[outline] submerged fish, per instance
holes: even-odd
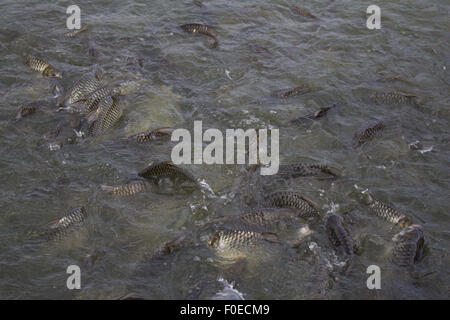
[[[15,119],[18,120],[24,117],[34,113],[40,108],[50,103],[49,101],[41,100],[39,101],[35,101],[30,103],[24,104],[26,105],[21,106],[17,112],[16,117]]]
[[[287,176],[297,177],[301,176],[304,177],[309,176],[313,176],[319,178],[328,178],[337,177],[341,175],[341,170],[327,165],[316,164],[310,163],[299,163],[295,164],[281,165],[279,167],[278,175]]]
[[[356,247],[355,243],[344,222],[343,218],[339,215],[332,213],[328,213],[325,219],[325,223],[326,233],[328,238],[334,247],[342,253],[348,257],[346,269],[348,270],[351,265],[354,254]]]
[[[89,72],[83,75],[79,80],[75,82],[71,89],[63,96],[59,99],[58,104],[59,106],[66,102],[66,105],[70,105],[84,98],[92,92],[98,89],[102,84],[103,73],[99,70],[93,72]]]
[[[90,135],[96,136],[105,132],[116,124],[123,115],[123,107],[118,96],[114,96],[110,97],[105,97],[99,104],[97,108],[87,115],[87,117],[89,124],[89,131],[88,129]]]
[[[186,32],[192,33],[195,34],[202,34],[208,36],[211,42],[209,43],[213,46],[211,47],[216,47],[218,43],[218,41],[216,37],[218,36],[218,32],[216,31],[214,27],[208,25],[200,24],[184,24],[186,25],[181,25],[180,28]]]
[[[113,97],[111,96],[121,95],[122,91],[120,87],[104,86],[98,88],[86,95],[80,99],[73,102],[76,103],[82,102],[84,105],[83,113],[87,114],[91,112],[96,109],[101,101],[108,96]]]
[[[291,8],[292,10],[301,15],[305,17],[311,18],[313,19],[317,19],[317,17],[316,17],[307,11],[298,7],[294,5],[292,5]]]
[[[273,207],[271,206],[286,208],[294,208],[298,210],[299,216],[303,218],[312,217],[319,217],[318,205],[311,199],[305,195],[295,191],[279,191],[271,194],[265,198],[264,205],[266,207]]]
[[[307,93],[311,91],[310,87],[306,85],[301,85],[294,88],[285,89],[277,90],[271,93],[271,96],[279,98],[287,98]]]
[[[133,135],[127,138],[137,141],[139,143],[144,143],[150,141],[158,140],[164,138],[170,137],[172,133],[175,129],[170,127],[162,127],[157,129],[149,130]]]
[[[381,121],[379,121],[375,123],[371,125],[370,125],[361,131],[357,134],[354,140],[353,147],[355,148],[360,146],[366,142],[374,138],[375,135],[381,130],[385,128],[385,124]]]
[[[55,70],[53,66],[37,57],[31,55],[27,55],[27,59],[26,62],[27,64],[32,70],[39,71],[43,76],[48,77],[55,77],[60,78],[61,74]]]
[[[372,194],[367,194],[367,203],[369,206],[369,212],[381,218],[390,222],[398,225],[404,228],[412,225],[412,219],[407,215],[401,212],[374,198]]]
[[[265,241],[272,242],[279,242],[276,234],[267,232],[263,233],[239,230],[228,230],[226,231],[219,231],[210,236],[207,242],[209,246],[215,249],[218,254],[224,258],[233,259],[244,257],[259,245],[263,245]]]
[[[415,224],[408,227],[393,237],[394,247],[392,254],[392,261],[396,264],[403,267],[408,267],[413,265],[413,264],[421,259],[423,255],[424,243],[423,226]]]
[[[46,237],[48,241],[57,240],[61,240],[77,229],[84,221],[87,217],[87,212],[84,206],[80,206],[73,209],[66,215],[60,218],[53,220],[48,223],[48,229],[46,233]]]
[[[145,181],[135,181],[123,185],[117,186],[101,185],[101,189],[111,194],[122,196],[131,196],[137,194],[141,192],[150,190],[151,189],[151,185],[149,182]]]
[[[408,93],[400,92],[377,92],[369,96],[371,99],[378,103],[395,104],[402,104],[413,103],[417,101],[418,97],[417,95]]]
[[[291,120],[291,122],[299,122],[306,119],[311,119],[311,120],[320,118],[326,115],[330,109],[331,109],[337,106],[336,102],[335,104],[334,102],[331,106],[327,107],[323,107],[317,110],[313,113]]]
[[[76,36],[78,34],[88,29],[88,25],[83,25],[80,29],[76,29],[69,31],[65,33],[64,32],[64,37],[68,38],[72,38]]]
[[[189,181],[197,183],[196,179],[191,173],[184,169],[176,165],[169,161],[164,161],[159,163],[153,164],[142,170],[137,174],[144,178],[152,180],[156,182],[163,178],[169,178],[173,179],[177,181],[181,180],[182,181]]]

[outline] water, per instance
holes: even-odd
[[[187,168],[211,187],[217,197],[195,194],[165,195],[150,193],[124,199],[111,198],[100,191],[100,185],[124,183],[152,161],[169,160],[172,144],[166,143],[139,145],[124,142],[121,138],[152,127],[173,126],[192,129],[194,120],[203,120],[203,128],[280,128],[280,159],[283,164],[301,161],[323,162],[344,169],[344,177],[334,181],[320,181],[312,179],[261,179],[262,192],[267,193],[282,189],[300,190],[318,202],[324,212],[332,205],[350,218],[352,234],[363,247],[349,275],[341,275],[326,292],[326,299],[448,298],[450,237],[448,205],[449,167],[449,55],[448,1],[377,1],[382,11],[382,30],[366,29],[366,9],[372,2],[318,1],[298,4],[321,19],[317,22],[298,16],[289,9],[290,1],[204,1],[202,8],[189,1],[98,1],[81,5],[82,22],[91,27],[73,39],[61,39],[65,29],[67,1],[19,1],[3,0],[1,5],[0,118],[0,177],[0,299],[109,299],[132,292],[149,299],[214,298],[229,282],[246,299],[310,299],[314,265],[308,242],[296,249],[285,248],[267,259],[253,261],[238,275],[222,267],[212,251],[203,246],[182,249],[146,267],[145,257],[166,242],[186,234],[193,235],[202,223],[215,216],[241,212],[246,206],[238,201],[242,166],[192,165]],[[26,53],[39,55],[64,73],[62,83],[65,88],[97,64],[104,69],[107,81],[126,81],[133,90],[125,99],[126,109],[118,126],[105,136],[81,140],[51,151],[45,137],[59,122],[71,116],[48,107],[16,123],[11,122],[22,103],[51,97],[50,83],[24,64]],[[398,230],[368,213],[355,196],[355,184],[372,192],[381,200],[409,213],[425,228],[426,254],[412,275],[394,268],[385,257],[391,238]],[[65,242],[51,245],[36,245],[29,242],[30,235],[38,227],[80,205],[86,205],[89,215],[86,225]],[[415,93],[423,99],[419,105],[388,105],[371,103],[364,98],[374,92],[392,90]],[[374,120],[387,120],[388,128],[379,137],[356,150],[351,148],[352,137],[363,124]],[[178,25],[196,22],[217,26],[219,47],[210,49],[205,37],[185,34],[177,29]],[[268,99],[271,91],[307,83],[315,89],[312,93],[286,100]],[[324,119],[299,125],[287,124],[291,120],[334,102],[339,104]],[[382,290],[368,290],[366,268],[374,263],[382,268]],[[73,264],[82,266],[81,290],[68,290],[66,268]],[[330,262],[338,262],[326,237],[318,226],[313,236]],[[412,151],[407,145],[417,140],[431,142],[433,149],[428,152]],[[104,252],[92,265],[83,266],[84,257],[94,250]],[[377,82],[380,77],[401,74],[401,81]],[[90,44],[99,55],[93,59],[88,54]]]

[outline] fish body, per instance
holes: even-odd
[[[73,209],[66,215],[60,218],[56,219],[48,223],[48,229],[46,233],[46,237],[48,241],[61,240],[77,229],[84,221],[87,217],[87,212],[84,206],[80,206]]]
[[[71,105],[78,101],[83,99],[87,96],[92,92],[98,89],[102,84],[102,77],[101,73],[96,73],[90,72],[83,75],[79,80],[75,82],[71,89],[63,96],[62,96],[58,102],[58,105],[62,105],[64,102],[68,105]]]
[[[368,198],[369,212],[387,221],[405,228],[412,225],[412,218],[396,209],[391,207],[388,205],[376,199],[370,194],[368,194]]]
[[[106,97],[99,103],[98,108],[94,110],[87,116],[89,124],[89,134],[95,136],[102,134],[115,125],[123,115],[123,107],[118,96],[114,96],[110,97]]]
[[[294,5],[290,8],[295,12],[305,17],[306,17],[317,20],[316,19],[318,18],[316,17],[307,11],[298,7]]]
[[[101,189],[111,194],[117,195],[120,196],[132,196],[141,192],[150,190],[151,186],[150,182],[144,181],[134,181],[136,182],[132,182],[118,186],[101,185]]]
[[[299,122],[306,119],[314,120],[323,117],[327,114],[329,110],[337,106],[336,102],[335,104],[334,102],[333,105],[327,107],[323,107],[310,114],[297,118],[291,121],[292,122]]]
[[[86,115],[96,109],[101,101],[108,96],[112,97],[121,94],[121,89],[117,87],[106,86],[102,86],[91,92],[80,99],[73,102],[76,103],[80,102],[84,103],[84,107],[83,111]]]
[[[327,236],[329,240],[333,246],[347,257],[347,263],[346,267],[347,271],[348,271],[352,263],[352,261],[356,247],[356,244],[346,226],[342,217],[334,213],[328,213],[325,219],[325,227]]]
[[[374,138],[377,133],[385,128],[385,124],[383,122],[379,121],[375,123],[370,125],[364,129],[362,130],[356,135],[353,145],[354,148],[358,147],[370,140]]]
[[[422,258],[423,254],[424,247],[424,243],[423,226],[415,224],[406,228],[399,233],[394,236],[393,239],[394,247],[392,253],[392,261],[396,264],[402,267],[409,267]]]
[[[296,163],[298,164],[280,165],[279,170],[277,174],[284,176],[300,177],[313,176],[320,178],[324,178],[337,177],[341,175],[341,170],[327,165],[316,164],[310,163]]]
[[[43,76],[48,77],[53,77],[60,78],[61,74],[55,70],[53,66],[39,58],[31,55],[27,55],[26,64],[33,70],[40,72]]]
[[[265,198],[264,205],[266,207],[294,208],[298,210],[299,214],[302,218],[317,217],[321,216],[318,210],[318,205],[311,199],[305,195],[295,191],[279,191],[271,194]]]
[[[371,99],[378,103],[393,104],[406,104],[415,102],[418,97],[417,95],[409,93],[399,92],[377,92],[369,96]]]
[[[154,130],[149,130],[131,136],[128,138],[137,141],[135,142],[142,143],[157,140],[164,138],[169,137],[175,129],[170,127],[161,127],[163,128],[152,129]]]
[[[283,98],[283,99],[303,94],[307,93],[311,91],[310,87],[306,85],[302,85],[294,88],[285,89],[277,90],[271,93],[271,96],[274,97],[279,98]]]
[[[184,169],[176,165],[169,161],[164,161],[159,163],[153,164],[144,169],[137,174],[144,178],[152,180],[157,181],[163,178],[169,178],[177,180],[184,180],[191,181],[197,183],[197,181],[191,173]]]
[[[218,32],[216,31],[214,27],[208,25],[200,24],[184,24],[186,25],[181,25],[180,28],[186,32],[196,34],[202,34],[208,36],[210,46],[213,48],[217,47],[218,43],[217,36],[218,36]]]
[[[78,34],[88,29],[88,25],[83,25],[80,29],[76,29],[69,31],[65,33],[64,32],[64,37],[68,38],[72,38],[76,36]]]
[[[45,101],[43,100],[41,101],[35,101],[30,103],[24,104],[26,105],[21,106],[17,112],[16,116],[16,120],[20,119],[26,116],[30,115],[34,113],[43,106],[49,104],[49,101]]]

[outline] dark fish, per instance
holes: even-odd
[[[265,198],[264,205],[266,207],[271,207],[294,208],[299,211],[299,216],[303,218],[312,217],[319,217],[318,205],[311,199],[305,195],[298,192],[292,191],[279,191],[271,194]]]
[[[131,196],[137,194],[141,192],[150,190],[151,189],[151,185],[149,182],[145,181],[135,181],[123,185],[117,186],[101,185],[101,189],[111,194],[122,196]]]
[[[374,198],[372,194],[367,194],[367,200],[369,207],[369,212],[377,216],[394,224],[396,224],[404,228],[412,225],[412,218],[405,214],[391,207],[386,204],[381,202]]]
[[[356,247],[355,243],[344,222],[343,218],[339,215],[332,213],[328,213],[325,219],[325,223],[326,233],[330,241],[335,248],[339,250],[348,257],[346,269],[348,270],[351,265],[354,254]]]
[[[330,109],[331,109],[337,106],[337,104],[336,103],[332,103],[334,104],[328,107],[323,107],[317,110],[313,113],[297,118],[291,121],[292,122],[299,122],[306,119],[312,119],[310,120],[317,119],[318,119],[326,115]]]
[[[341,175],[341,171],[339,169],[326,165],[317,164],[309,163],[296,163],[298,164],[280,165],[279,168],[278,175],[287,176],[297,177],[301,176],[304,177],[309,176],[313,176],[319,178],[328,178],[337,177]]]
[[[116,124],[123,115],[123,107],[118,96],[113,96],[104,98],[99,104],[96,110],[91,111],[91,113],[87,115],[87,117],[89,124],[89,134],[95,136],[101,134],[105,132]]]
[[[200,7],[204,6],[203,5],[202,1],[198,0],[193,0],[193,3],[198,6]]]
[[[164,138],[170,137],[172,133],[175,129],[170,127],[163,127],[151,130],[150,130],[133,135],[127,138],[130,139],[135,140],[139,143],[144,143],[150,141],[158,140]]]
[[[24,105],[20,107],[16,115],[16,120],[20,119],[24,117],[34,113],[40,108],[44,106],[49,104],[49,101],[45,101],[44,100],[40,101],[35,101]]]
[[[216,37],[218,36],[218,32],[216,31],[214,27],[208,25],[200,24],[184,24],[186,25],[181,25],[180,28],[186,32],[192,33],[195,34],[202,34],[208,36],[210,46],[214,48],[218,46],[218,41]]]
[[[77,103],[82,102],[84,105],[83,113],[87,114],[91,112],[97,108],[101,100],[109,96],[121,95],[122,91],[120,87],[102,86],[91,92],[73,103]]]
[[[48,77],[55,77],[60,78],[61,74],[55,70],[53,66],[37,57],[28,54],[26,62],[29,67],[33,70],[40,72],[43,76]]]
[[[103,75],[100,71],[96,72],[89,72],[83,75],[79,80],[75,82],[71,89],[63,96],[58,100],[58,105],[62,105],[65,102],[67,106],[73,104],[77,101],[83,99],[92,92],[96,90],[102,85],[102,81]]]
[[[418,96],[414,94],[407,93],[401,92],[387,92],[385,93],[377,92],[369,96],[371,99],[378,103],[393,104],[404,104],[417,102]]]
[[[87,212],[84,206],[80,206],[71,210],[68,214],[60,218],[53,220],[48,223],[48,229],[46,233],[46,237],[48,241],[57,240],[61,240],[68,236],[71,233],[81,226],[84,221],[87,217]]]
[[[301,85],[294,88],[284,89],[278,90],[271,93],[271,96],[279,98],[287,98],[299,95],[305,94],[311,91],[310,87],[306,85]]]
[[[144,178],[156,181],[156,182],[161,179],[167,177],[175,180],[179,180],[184,181],[184,180],[191,181],[197,183],[197,181],[191,173],[184,169],[176,165],[169,161],[164,161],[159,163],[153,164],[144,169],[137,174]]]
[[[381,130],[385,128],[385,126],[383,122],[379,121],[367,127],[357,134],[354,140],[353,147],[355,148],[360,146],[369,140],[373,139],[376,134]]]
[[[394,247],[392,254],[392,261],[396,264],[403,267],[408,267],[413,265],[413,264],[421,259],[423,255],[424,243],[423,226],[415,224],[408,227],[393,237]]]
[[[64,33],[64,37],[68,38],[72,38],[74,37],[81,32],[87,30],[88,26],[89,25],[84,25],[79,29],[75,29],[68,32]]]
[[[313,19],[317,19],[317,17],[316,17],[307,11],[298,7],[294,5],[292,5],[291,8],[292,9],[297,13],[305,17],[307,17]]]
[[[219,231],[210,236],[207,241],[208,245],[215,249],[219,255],[225,258],[234,259],[245,256],[258,246],[264,244],[265,241],[272,242],[278,242],[277,234],[267,232],[263,233],[239,230],[228,230],[226,231]]]

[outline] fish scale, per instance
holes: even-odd
[[[112,97],[107,97],[102,100],[96,110],[92,111],[94,120],[91,123],[89,129],[89,134],[95,136],[103,133],[115,125],[122,116],[123,112],[123,109],[119,99],[116,95]]]
[[[374,138],[377,133],[381,130],[385,128],[385,126],[383,122],[379,121],[369,126],[364,129],[356,136],[355,141],[353,145],[355,148],[360,146],[366,142]]]
[[[103,185],[101,186],[102,190],[115,195],[124,196],[131,196],[150,189],[151,185],[151,184],[145,181],[136,181],[138,182],[133,182],[118,186],[113,186]]]
[[[56,241],[64,239],[66,237],[80,226],[81,226],[84,221],[87,217],[87,212],[84,206],[80,206],[73,209],[66,215],[49,224],[48,229],[46,233],[46,239],[49,241]]]
[[[400,266],[405,267],[412,266],[414,262],[418,261],[422,258],[423,254],[424,244],[423,227],[419,225],[411,225],[400,232],[393,237],[394,247],[392,254],[392,261],[396,264]]]
[[[139,172],[138,175],[144,178],[155,180],[166,177],[175,178],[179,178],[190,181],[197,182],[193,175],[184,169],[176,165],[169,161],[166,161],[151,165],[144,169]]]
[[[285,89],[277,90],[271,93],[271,96],[279,98],[287,98],[307,93],[311,91],[310,87],[306,85],[302,85],[294,88]]]
[[[317,164],[309,163],[296,163],[298,164],[280,165],[278,173],[279,175],[302,176],[333,176],[335,177],[340,175],[341,173],[339,169],[326,165]]]
[[[238,230],[227,230],[225,231],[219,231],[215,233],[208,239],[207,243],[212,247],[219,251],[223,252],[228,251],[238,251],[255,248],[258,244],[264,241],[269,239],[269,235],[275,237],[275,234],[269,233],[262,233],[250,231]]]
[[[369,212],[381,218],[390,222],[398,225],[402,227],[409,227],[412,223],[412,218],[407,215],[394,208],[393,208],[382,202],[375,199],[372,194],[368,194],[369,200]]]
[[[91,92],[79,100],[78,100],[73,103],[82,102],[84,103],[84,113],[88,114],[90,112],[96,109],[101,101],[105,98],[109,96],[112,96],[120,94],[121,92],[119,88],[107,86],[102,86]]]
[[[378,103],[395,104],[405,104],[414,102],[414,100],[419,97],[418,96],[414,94],[407,93],[401,92],[378,92],[373,94],[369,97]]]
[[[62,97],[58,103],[59,106],[65,101],[70,105],[83,99],[88,95],[100,87],[102,84],[101,76],[97,75],[92,72],[89,72],[81,77],[72,87],[67,93],[67,94]]]
[[[216,31],[214,27],[208,25],[200,24],[186,24],[179,26],[185,31],[191,33],[198,33],[213,37],[217,37],[218,36],[218,32]]]
[[[131,139],[135,140],[139,143],[144,143],[150,141],[156,140],[165,137],[169,137],[174,130],[174,128],[168,127],[161,127],[163,128],[152,129],[154,130],[149,130],[130,136],[129,139]]]
[[[298,209],[301,217],[316,217],[320,216],[317,205],[308,197],[298,192],[292,191],[280,191],[271,194],[265,198],[264,205],[267,207],[275,206],[278,207],[289,207]]]
[[[40,72],[43,76],[50,77],[60,77],[61,75],[55,71],[54,67],[48,63],[37,57],[31,55],[27,55],[26,63],[32,70]]]

